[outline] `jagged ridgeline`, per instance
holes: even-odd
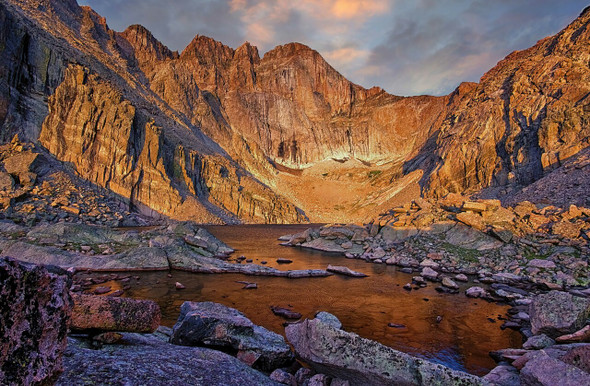
[[[43,147],[53,156],[71,166],[82,177],[123,197],[137,210],[201,222],[226,223],[239,221],[277,223],[362,220],[417,195],[439,197],[451,192],[475,193],[487,188],[491,195],[509,195],[549,174],[588,145],[590,108],[589,13],[584,13],[557,35],[541,40],[532,48],[511,54],[481,78],[480,83],[464,83],[448,96],[398,97],[377,88],[365,89],[346,80],[314,50],[295,42],[279,46],[260,57],[257,48],[247,42],[235,50],[205,36],[198,36],[180,53],[170,51],[142,26],[134,25],[122,32],[111,31],[103,18],[88,7],[79,7],[75,0],[0,0],[0,138],[6,142],[16,134]]]

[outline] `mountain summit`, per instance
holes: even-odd
[[[381,210],[420,195],[439,197],[451,192],[475,193],[509,199],[530,184],[543,179],[550,185],[552,171],[588,146],[590,105],[589,30],[590,13],[584,12],[559,34],[542,40],[528,50],[512,53],[482,77],[480,83],[464,83],[448,96],[398,97],[377,88],[368,90],[349,82],[312,49],[296,42],[278,46],[260,58],[257,48],[246,43],[235,50],[206,36],[197,36],[180,54],[171,51],[142,26],[134,25],[121,32],[112,31],[100,15],[71,1],[0,0],[0,122],[3,141],[16,134],[41,145],[54,157],[71,165],[80,176],[119,195],[138,210],[202,222],[249,222],[354,221],[372,217]],[[585,206],[585,196],[577,198]]]

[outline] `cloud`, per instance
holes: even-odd
[[[424,0],[177,0],[166,2],[159,0],[78,0],[83,4],[88,5],[107,18],[110,27],[120,31],[135,23],[142,24],[152,31],[154,36],[173,49],[182,50],[196,34],[206,35],[235,48],[247,40],[258,47],[262,54],[277,45],[295,41],[306,44],[320,52],[337,70],[354,82],[369,88],[375,84],[397,95],[414,95],[428,93],[438,95],[450,93],[461,81],[478,81],[481,76],[512,50],[527,48],[543,37],[556,33],[579,14],[586,5],[586,0],[454,0],[450,1]]]
[[[449,93],[462,81],[478,81],[481,76],[511,51],[527,48],[543,37],[556,33],[579,14],[585,5],[584,1],[564,1],[556,2],[552,0],[497,0],[493,2],[481,0],[474,1],[460,0],[445,3],[432,0],[417,0],[412,2],[398,2],[391,15],[389,31],[386,39],[373,48],[366,63],[367,69],[360,68],[352,77],[363,84],[377,84],[394,93],[404,95],[427,94],[443,95]]]

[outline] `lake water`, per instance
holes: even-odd
[[[282,235],[295,233],[307,229],[306,225],[242,225],[238,226],[210,226],[209,231],[236,250],[233,258],[243,255],[257,263],[267,261],[269,265],[283,270],[294,269],[326,268],[328,264],[343,265],[370,275],[365,278],[353,278],[336,275],[330,277],[294,279],[271,277],[246,276],[238,274],[201,274],[173,271],[170,279],[165,271],[140,273],[125,296],[153,299],[162,307],[164,325],[172,326],[178,317],[180,305],[185,301],[213,301],[237,308],[255,323],[284,335],[284,320],[271,312],[270,306],[288,307],[311,319],[319,311],[327,311],[337,316],[343,324],[343,329],[399,350],[481,376],[494,367],[494,361],[488,356],[488,351],[511,347],[520,347],[522,341],[519,333],[508,329],[501,331],[499,317],[504,315],[508,307],[466,297],[463,292],[469,285],[462,285],[462,292],[456,295],[442,294],[435,291],[436,284],[430,284],[425,288],[408,292],[401,287],[411,280],[411,275],[400,272],[395,267],[344,258],[338,255],[280,246],[277,238]],[[238,281],[256,282],[258,289],[244,290]],[[277,264],[276,259],[281,257],[293,260],[292,264]],[[176,280],[187,287],[183,290],[176,290],[174,286]],[[390,328],[387,323],[404,324],[406,328]],[[436,323],[437,316],[442,316],[442,322]]]

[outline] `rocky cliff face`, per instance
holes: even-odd
[[[590,14],[585,12],[558,35],[541,40],[532,48],[519,52],[512,53],[482,77],[480,84],[464,86],[465,92],[457,91],[451,95],[451,99],[457,99],[456,107],[448,113],[436,136],[432,138],[434,152],[430,160],[435,166],[423,185],[428,195],[439,196],[452,192],[473,192],[489,186],[525,186],[535,181],[589,145],[590,128],[588,124],[590,117],[590,71],[588,67],[590,38]]]
[[[125,198],[133,208],[153,214],[163,214],[174,218],[217,223],[242,221],[253,222],[299,222],[306,219],[303,212],[254,178],[186,118],[146,87],[148,69],[178,58],[178,54],[171,52],[142,27],[134,25],[120,35],[109,29],[104,19],[87,7],[79,8],[75,2],[46,1],[36,3],[0,1],[0,16],[4,22],[0,35],[2,63],[0,70],[0,120],[3,140],[19,132],[22,138],[40,142],[55,157],[72,165],[82,177]],[[194,100],[211,115],[211,126],[216,120],[215,113],[196,87]]]
[[[476,83],[463,84],[447,97],[397,97],[377,88],[365,89],[346,80],[313,49],[295,42],[274,48],[261,58],[256,47],[246,43],[235,50],[207,37],[198,36],[179,54],[168,49],[142,26],[134,25],[119,33],[109,29],[104,19],[87,7],[78,7],[74,0],[0,0],[0,139],[7,140],[17,133],[27,140],[39,141],[57,158],[71,163],[81,176],[128,199],[133,206],[175,217],[211,222],[243,220],[255,222],[296,222],[305,220],[305,211],[313,221],[356,221],[371,217],[379,210],[421,194],[438,197],[450,192],[475,192],[491,187],[495,196],[530,184],[588,145],[588,33],[589,13],[584,14],[558,35],[543,40],[528,50],[511,54]]]

